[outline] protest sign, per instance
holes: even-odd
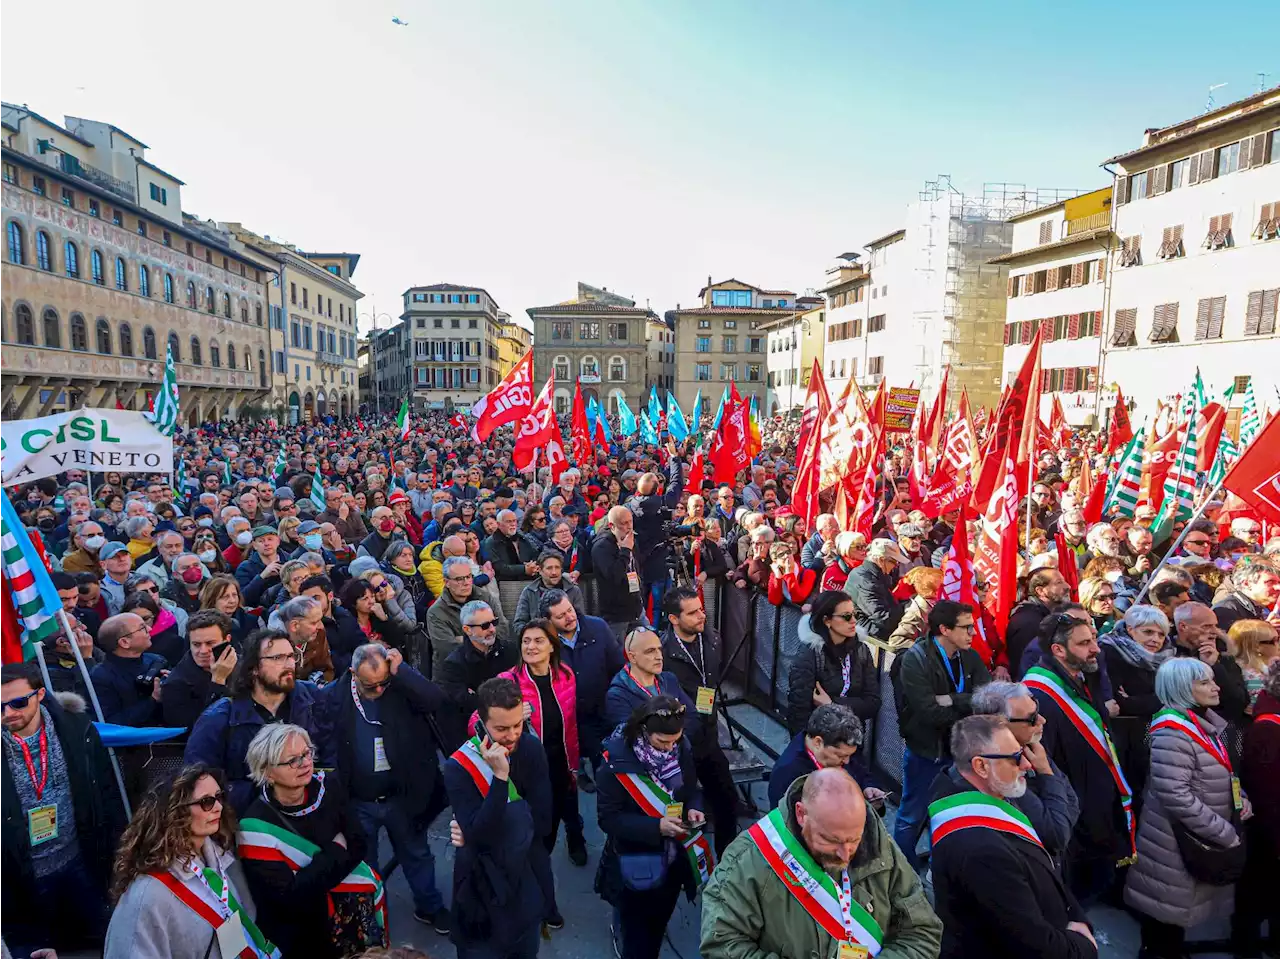
[[[7,486],[56,475],[70,469],[93,471],[169,473],[173,468],[173,440],[163,435],[139,412],[115,409],[79,409],[35,419],[7,421],[0,425],[0,469],[3,485]]]
[[[888,389],[884,426],[888,432],[909,432],[920,398],[920,390],[915,388],[901,388],[893,387]]]

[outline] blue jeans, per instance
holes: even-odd
[[[430,847],[426,822],[417,827],[394,800],[371,802],[353,800],[352,805],[366,837],[372,855],[376,855],[379,829],[385,826],[394,852],[412,893],[416,912],[429,917],[444,907],[443,898],[436,885],[435,874],[435,857]]]
[[[904,748],[901,800],[898,808],[893,837],[912,868],[919,872],[921,864],[916,852],[916,845],[923,829],[927,828],[929,799],[931,786],[936,776],[951,764],[949,759],[930,759],[916,755],[908,748]]]
[[[665,623],[666,619],[662,609],[662,605],[665,593],[671,584],[670,578],[665,576],[660,580],[654,581],[646,584],[646,601],[643,609],[650,625],[658,623]]]

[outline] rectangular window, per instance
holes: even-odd
[[[19,181],[16,165],[6,162],[3,165],[3,182],[13,184],[17,184]]]
[[[724,329],[729,330],[737,330],[737,320],[729,319],[725,319],[722,324]]]
[[[567,341],[572,339],[572,322],[566,321],[553,321],[551,324],[551,336],[552,340],[561,341]]]
[[[883,355],[876,357],[870,357],[868,361],[868,369],[867,371],[869,375],[882,375],[883,371]]]
[[[1169,176],[1169,190],[1180,188],[1187,185],[1190,162],[1190,158],[1185,158],[1171,164]]]
[[[302,305],[304,309],[309,307],[309,290],[304,287],[302,291]]]
[[[118,209],[113,208],[112,213],[112,224],[119,227],[123,225],[123,213]]]
[[[478,329],[478,321],[475,319],[470,319],[468,322],[468,328],[473,330]]]
[[[73,209],[75,208],[74,193],[70,188],[63,187],[60,192],[62,205]]]
[[[722,336],[722,352],[727,353],[733,353],[737,352],[737,336]]]
[[[309,383],[312,377],[312,369],[310,365],[306,368],[306,379]]]
[[[291,323],[290,327],[291,335],[291,345],[296,348],[301,348],[301,329],[299,324],[296,321]]]
[[[720,376],[721,381],[737,380],[737,364],[733,363],[721,363]]]
[[[600,323],[595,321],[585,321],[579,323],[579,338],[585,340],[600,340]]]
[[[711,378],[711,365],[708,363],[697,363],[695,366],[695,380],[700,381],[709,381]]]
[[[1275,331],[1278,306],[1280,302],[1280,288],[1275,289],[1249,292],[1247,301],[1245,335],[1272,335]]]
[[[697,329],[711,329],[711,321],[708,319],[698,319]]]
[[[33,176],[32,181],[32,190],[38,195],[45,196],[47,192],[45,178],[38,176]]]
[[[758,382],[761,378],[761,365],[758,363],[752,363],[747,365],[747,374],[746,379],[750,382]]]
[[[871,333],[885,330],[886,317],[882,314],[875,316],[869,317],[867,321],[867,332]]]
[[[147,224],[143,220],[139,219],[137,223],[137,231],[138,235],[145,237],[147,236]]]
[[[628,326],[626,322],[612,322],[608,324],[608,335],[611,340],[622,342],[628,341]]]
[[[303,348],[308,350],[312,349],[312,328],[309,324],[302,327],[303,337]]]
[[[460,329],[460,318],[451,318],[450,323],[451,329]]]
[[[1222,337],[1226,297],[1220,297],[1204,298],[1199,301],[1197,311],[1195,340],[1218,339]]]
[[[1141,173],[1137,174],[1130,178],[1130,201],[1136,201],[1149,195],[1149,189],[1150,171],[1144,171]]]
[[[1234,172],[1239,168],[1240,152],[1240,143],[1236,142],[1219,148],[1217,155],[1216,175],[1220,177]]]
[[[433,329],[443,329],[443,318],[435,318],[433,322]]]
[[[91,198],[88,201],[88,212],[91,217],[98,218],[100,217],[100,206],[98,200]]]
[[[290,301],[292,305],[296,305],[298,301],[297,294],[297,288],[296,283],[290,282]]]
[[[711,337],[707,336],[700,336],[696,338],[695,352],[706,353],[711,351]]]
[[[763,352],[763,338],[758,336],[748,337],[748,352],[753,353],[759,353]]]

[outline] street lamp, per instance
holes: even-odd
[[[370,359],[371,367],[370,374],[373,382],[375,397],[375,411],[381,413],[379,382],[378,377],[376,342],[375,335],[378,331],[377,322],[379,318],[386,317],[390,324],[396,321],[389,313],[376,311],[376,303],[371,311],[357,315],[359,320],[368,320],[372,327],[370,335]]]

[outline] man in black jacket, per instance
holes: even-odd
[[[992,679],[980,656],[971,648],[975,626],[972,606],[939,599],[929,613],[929,637],[901,654],[896,693],[899,725],[904,741],[902,791],[893,837],[913,867],[920,868],[915,849],[921,831],[926,826],[929,794],[934,778],[949,765],[949,742],[953,724],[971,713],[971,698],[975,690]]]
[[[718,692],[722,666],[722,644],[719,634],[709,625],[696,591],[688,587],[679,587],[667,593],[663,606],[668,625],[662,636],[663,659],[668,671],[675,675],[685,695],[694,703],[698,721],[697,732],[690,740],[698,781],[702,785],[713,827],[717,859],[737,833],[737,795],[728,761],[719,742],[718,717],[719,713]]]
[[[377,644],[364,644],[352,652],[351,668],[321,693],[330,711],[340,777],[371,849],[376,847],[379,830],[385,827],[395,856],[403,869],[414,900],[414,919],[432,925],[440,935],[450,933],[449,915],[435,881],[435,861],[426,832],[431,822],[448,803],[436,760],[436,744],[429,720],[445,701],[441,689],[404,662],[400,651]]]
[[[1070,588],[1065,578],[1056,568],[1048,567],[1034,571],[1028,579],[1026,599],[1016,605],[1011,612],[1006,632],[1006,649],[1008,662],[1015,678],[1020,678],[1022,660],[1025,649],[1037,637],[1042,620],[1051,612],[1050,607],[1070,599]]]
[[[1231,574],[1232,591],[1214,604],[1213,609],[1219,628],[1226,631],[1239,619],[1269,620],[1274,625],[1280,622],[1280,616],[1273,612],[1280,597],[1280,577],[1272,567],[1264,562],[1243,562]]]
[[[607,622],[620,642],[631,625],[640,621],[643,615],[641,574],[633,552],[635,545],[634,516],[625,506],[613,506],[607,514],[607,531],[593,539],[591,551],[592,565],[597,577],[599,616]]]
[[[655,625],[661,620],[663,597],[672,577],[667,563],[672,549],[666,525],[672,518],[672,510],[678,505],[683,486],[682,466],[673,442],[668,447],[670,456],[667,469],[665,492],[659,492],[659,474],[646,472],[637,481],[636,494],[626,504],[633,514],[633,527],[635,531],[634,555],[642,582],[642,602],[650,623]]]
[[[168,671],[163,657],[146,651],[151,647],[150,633],[146,623],[139,615],[129,612],[109,617],[99,630],[99,643],[106,652],[105,660],[92,669],[91,679],[106,722],[138,727],[157,725],[160,718],[161,684]],[[152,677],[148,684],[141,681],[148,676]]]
[[[496,514],[497,528],[483,543],[485,555],[489,559],[500,582],[532,579],[538,572],[538,547],[519,532],[517,515],[511,510],[505,509]]]
[[[1248,721],[1247,713],[1251,700],[1240,665],[1230,653],[1227,642],[1218,624],[1222,615],[1217,608],[1212,609],[1197,602],[1187,602],[1178,607],[1173,616],[1173,635],[1176,656],[1196,657],[1211,667],[1220,692],[1219,704],[1215,708],[1215,713],[1242,728]]]
[[[212,608],[195,612],[190,618],[187,627],[188,651],[161,683],[161,702],[163,725],[190,729],[203,711],[227,693],[226,685],[238,659],[235,649],[230,644],[233,622],[224,614]],[[215,660],[215,648],[226,643],[225,649],[219,651]]]
[[[892,597],[899,564],[908,560],[894,541],[882,538],[874,540],[869,544],[864,562],[851,572],[845,582],[845,592],[853,599],[855,616],[860,635],[866,635],[887,642],[903,615],[906,604]]]
[[[480,600],[472,600],[462,607],[460,619],[465,641],[454,648],[442,662],[434,678],[442,691],[446,704],[436,715],[444,741],[442,745],[446,754],[454,751],[468,738],[467,722],[478,707],[477,691],[482,683],[517,665],[520,651],[514,644],[505,643],[497,639],[497,619],[488,604]]]
[[[35,662],[6,663],[0,673],[0,698],[3,702],[4,771],[0,803],[0,857],[3,863],[2,909],[6,944],[21,956],[39,948],[74,949],[101,942],[107,923],[107,889],[118,839],[126,821],[108,753],[87,714],[66,712],[48,692]]]
[[[1034,824],[1023,817],[1016,804],[1026,790],[1026,777],[1031,764],[1005,720],[995,716],[971,716],[957,722],[951,733],[951,749],[956,761],[954,775],[938,777],[930,809],[933,831],[932,869],[936,910],[943,926],[942,959],[1037,957],[1041,959],[1094,959],[1098,949],[1083,909],[1061,880]]]

